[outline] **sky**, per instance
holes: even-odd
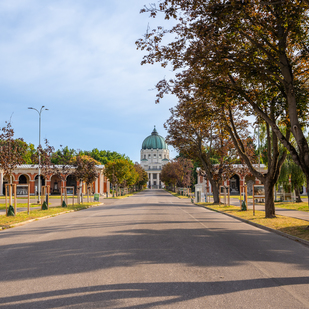
[[[45,138],[58,150],[60,145],[79,150],[90,150],[94,148],[119,152],[128,156],[134,161],[139,161],[142,142],[152,131],[155,124],[159,134],[165,137],[167,133],[162,125],[170,116],[169,109],[178,103],[174,96],[166,96],[160,104],[155,104],[156,94],[155,85],[159,80],[173,76],[172,70],[162,68],[160,64],[140,66],[144,52],[136,49],[135,41],[143,36],[146,31],[148,23],[151,29],[159,25],[168,26],[168,20],[150,18],[148,13],[140,14],[140,10],[149,3],[142,0],[0,0],[0,108],[0,127],[4,126],[6,121],[11,121],[16,138],[22,138],[28,143],[32,143],[37,147],[39,140],[39,117],[37,112],[28,109],[29,106],[40,110],[42,105],[49,109],[41,113],[41,144]],[[171,157],[177,155],[176,151],[169,147]]]

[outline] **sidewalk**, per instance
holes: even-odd
[[[299,219],[309,221],[309,212],[294,210],[276,207],[275,210],[277,215],[279,215],[296,218]],[[230,204],[235,206],[239,206],[240,208],[240,203],[238,199],[239,198],[235,198],[231,197],[230,200]],[[265,205],[256,205],[255,203],[255,210],[261,211],[265,211]],[[248,199],[248,203],[247,208],[252,211],[253,209],[253,205],[252,200]],[[308,199],[303,199],[304,201]]]

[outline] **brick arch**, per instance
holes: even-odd
[[[27,180],[27,184],[30,183],[31,179],[31,176],[29,174],[25,173],[19,175],[17,180],[19,184],[20,180],[21,175],[22,176],[26,176]]]

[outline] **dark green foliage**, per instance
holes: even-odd
[[[72,149],[69,149],[68,146],[66,146],[62,148],[55,151],[52,157],[51,161],[53,164],[57,164],[60,165],[65,164],[63,163],[64,161],[66,165],[67,163],[73,160],[73,159],[77,154],[76,150]]]
[[[67,205],[65,201],[63,199],[62,206],[63,208],[67,207]]]
[[[120,154],[114,151],[104,150],[99,150],[96,148],[92,149],[94,150],[88,151],[82,151],[81,150],[80,155],[87,155],[98,161],[103,165],[107,164],[108,162],[117,160],[118,159],[125,159],[132,162],[125,154]]]

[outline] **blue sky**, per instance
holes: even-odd
[[[1,108],[0,125],[11,118],[16,137],[22,137],[28,143],[38,144],[38,113],[27,108],[31,106],[38,109],[44,104],[49,110],[42,113],[42,141],[45,137],[57,149],[62,145],[71,148],[85,150],[98,149],[115,151],[126,154],[134,161],[139,161],[139,155],[142,142],[152,131],[155,124],[160,135],[166,136],[163,124],[170,115],[169,109],[177,103],[176,98],[168,95],[160,104],[154,104],[156,93],[154,86],[161,78],[173,76],[170,70],[161,68],[159,64],[140,66],[144,52],[136,50],[135,41],[144,34],[149,23],[151,28],[168,22],[151,18],[146,14],[139,14],[140,9],[149,2],[141,0],[0,0],[0,104]],[[170,155],[174,157],[177,153],[173,150]]]

